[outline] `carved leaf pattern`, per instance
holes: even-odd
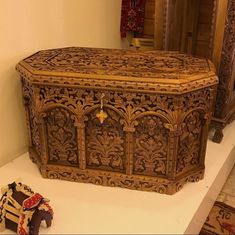
[[[123,172],[125,169],[125,155],[124,136],[124,132],[122,131],[122,127],[120,123],[120,118],[114,111],[106,109],[105,112],[107,111],[108,117],[102,125],[96,117],[96,114],[99,110],[92,112],[87,115],[86,134],[86,142],[87,164],[88,168],[102,169],[109,170],[119,171]]]
[[[74,128],[74,117],[70,112],[63,108],[58,107],[47,112],[46,122],[47,132],[48,151],[49,159],[49,163],[53,163],[78,166],[78,156],[77,135],[77,131],[75,126]]]
[[[199,108],[206,110],[208,110],[211,105],[212,101],[214,97],[214,93],[209,89],[204,89],[191,93],[189,93],[183,96],[182,97],[180,100],[180,106],[179,108],[185,112],[192,109]]]
[[[95,97],[96,93],[92,90],[81,90],[70,88],[66,88],[46,87],[40,87],[40,101],[46,106],[57,104],[59,104],[64,105],[72,110],[76,113],[83,113],[83,110],[93,106],[94,104],[99,103],[99,100]]]
[[[164,121],[160,117],[154,116],[146,116],[139,119],[138,122],[138,126],[136,127],[136,131],[134,135],[135,136],[134,159],[134,173],[146,175],[166,175],[167,150],[168,140],[168,135],[167,131],[164,126]]]
[[[179,107],[178,106],[178,102],[175,96],[171,95],[161,95],[149,94],[125,92],[111,91],[103,91],[84,89],[49,87],[40,86],[40,100],[42,105],[46,107],[46,106],[56,104],[60,104],[64,105],[74,111],[78,115],[83,115],[84,111],[88,109],[100,104],[100,98],[102,93],[106,94],[105,95],[104,100],[104,104],[110,105],[114,107],[120,111],[125,118],[126,123],[131,123],[140,113],[151,111],[160,113],[170,118],[176,118],[171,116],[177,107],[181,110],[186,112],[190,109],[199,108],[199,107],[205,110],[209,110],[214,94],[214,90],[209,88],[196,91],[192,93],[188,93],[180,98]],[[45,107],[41,107],[42,111]]]
[[[178,153],[177,166],[176,173],[182,173],[191,169],[199,164],[200,156],[201,137],[202,127],[202,120],[200,117],[200,112],[196,111],[194,111],[187,115],[186,117],[183,124],[183,132],[179,140],[179,148]]]
[[[109,105],[113,107],[123,115],[125,121],[125,125],[129,126],[133,126],[133,123],[138,115],[144,112],[156,112],[161,113],[166,116],[170,116],[174,110],[175,102],[173,96],[169,95],[161,95],[157,96],[153,94],[132,93],[128,92],[106,91],[93,90],[83,89],[63,88],[49,87],[41,87],[40,92],[41,110],[44,110],[46,106],[58,104],[64,105],[72,110],[78,117],[78,119],[83,117],[85,111],[91,109],[96,105],[100,106],[100,98],[103,93],[105,96],[103,100],[105,105]]]

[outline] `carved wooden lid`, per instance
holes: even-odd
[[[129,50],[109,49],[87,48],[70,47],[64,48],[40,51],[21,61],[17,66],[17,70],[33,82],[38,83],[55,83],[92,86],[101,87],[117,87],[129,89],[135,89],[158,91],[164,91],[172,93],[184,92],[202,87],[209,86],[217,83],[217,79],[214,67],[208,59],[198,58],[188,55],[176,52],[152,51],[139,51]]]

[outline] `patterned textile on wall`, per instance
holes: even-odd
[[[140,36],[143,34],[144,24],[145,6],[146,0],[122,0],[121,20],[121,25],[120,29],[121,35],[122,38],[126,37],[126,33],[129,32],[134,32],[135,34],[135,36]]]

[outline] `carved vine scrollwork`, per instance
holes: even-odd
[[[178,79],[180,74],[186,73],[187,75],[200,73],[201,72],[208,72],[211,70],[208,66],[207,60],[199,59],[188,55],[175,52],[149,51],[130,51],[114,49],[82,48],[71,47],[69,48],[63,48],[46,51],[41,51],[23,60],[35,71],[71,72],[88,75],[92,74],[108,76],[124,76],[136,78],[165,78]]]
[[[196,108],[199,108],[205,110],[205,111],[210,109],[208,108],[210,108],[214,98],[214,92],[213,90],[209,88],[210,89],[205,89],[199,90],[195,92],[191,92],[185,95],[180,98],[180,103],[179,108],[185,112],[189,111],[187,110],[192,110]]]
[[[77,114],[78,118],[82,118],[82,116],[96,105],[99,105],[100,101],[101,94],[105,95],[103,100],[104,104],[114,107],[123,115],[125,124],[127,126],[134,126],[134,121],[139,114],[150,111],[156,112],[169,117],[170,120],[175,117],[171,117],[172,113],[175,109],[175,100],[173,96],[169,95],[161,95],[157,96],[154,94],[132,93],[127,92],[107,91],[103,91],[87,89],[62,88],[52,87],[46,87],[42,86],[39,93],[40,95],[41,106],[41,110],[43,110],[47,107],[51,105],[58,104],[64,105],[72,110]]]
[[[43,171],[44,176],[55,179],[61,179],[82,182],[91,183],[99,185],[105,185],[113,187],[121,187],[125,188],[142,190],[147,191],[153,191],[161,193],[165,193],[172,194],[171,189],[167,184],[169,180],[151,177],[151,179],[144,179],[143,177],[139,178],[138,176],[132,177],[134,176],[125,176],[124,178],[122,173],[117,177],[112,174],[112,172],[105,172],[101,171],[97,174],[91,171],[87,172],[82,172],[78,169],[72,171],[68,169],[64,172],[55,170],[53,166],[46,166],[47,170]]]
[[[163,115],[167,116],[171,118],[172,111],[174,111],[174,103],[175,101],[173,97],[169,95],[161,95],[157,96],[154,94],[132,93],[122,92],[114,92],[106,95],[110,98],[107,101],[107,103],[117,108],[119,111],[123,113],[125,121],[126,126],[134,126],[134,122],[137,117],[142,113],[147,112],[156,112]]]
[[[193,92],[185,94],[182,98],[179,97],[179,101],[174,95],[161,95],[138,93],[111,91],[103,91],[88,89],[84,89],[49,87],[40,86],[40,93],[41,110],[42,110],[51,105],[60,104],[69,108],[80,117],[84,115],[84,112],[89,112],[95,105],[99,105],[101,94],[104,93],[104,104],[114,107],[123,115],[124,119],[125,125],[129,126],[134,125],[134,121],[142,112],[152,112],[160,114],[166,117],[173,122],[176,118],[175,114],[174,112],[179,109],[185,112],[191,109],[199,108],[206,110],[210,109],[214,94],[214,90],[209,88],[207,89],[203,89]]]
[[[79,162],[78,161],[78,151],[77,130],[74,124],[75,116],[65,109],[60,107],[58,107],[51,110],[47,111],[45,119],[45,122],[47,134],[48,159],[49,163],[54,163],[66,165],[71,165],[78,166]]]
[[[180,137],[179,141],[178,154],[176,173],[179,174],[191,169],[199,164],[200,157],[201,139],[203,121],[201,117],[202,116],[200,111],[193,111],[186,116],[184,121],[182,125],[183,129],[182,134]]]
[[[99,112],[98,108],[94,111],[87,114],[86,125],[86,138],[86,149],[87,167],[90,168],[117,171],[123,172],[126,167],[125,146],[125,137],[122,125],[120,124],[121,118],[115,111],[106,108],[105,111],[108,115],[108,118],[101,124],[97,118],[95,114]]]
[[[165,122],[161,117],[153,116],[145,116],[137,120],[138,124],[135,131],[134,136],[135,142],[134,149],[134,173],[138,174],[149,175],[165,175],[166,173],[167,156],[168,142],[168,130],[164,126]]]
[[[39,101],[40,99],[42,105],[44,106],[48,106],[56,104],[60,104],[65,106],[72,110],[74,113],[79,114],[83,114],[83,110],[85,110],[89,108],[94,106],[95,104],[99,103],[99,100],[96,96],[96,92],[92,90],[80,90],[72,88],[63,88],[49,87],[41,86],[39,90]]]

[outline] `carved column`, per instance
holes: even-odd
[[[199,165],[204,167],[205,165],[205,160],[206,148],[207,144],[208,136],[204,135],[202,135],[201,140],[201,148],[200,152]],[[202,129],[202,133],[208,133],[209,126],[211,119],[212,114],[210,113],[211,114],[207,114],[201,119],[204,121]]]
[[[35,109],[39,111],[38,112],[36,118],[38,122],[38,128],[40,141],[41,147],[40,159],[37,159],[44,165],[46,165],[48,161],[47,144],[47,140],[46,138],[47,134],[45,128],[44,122],[44,118],[46,118],[46,113],[44,113],[42,109],[42,105],[40,103],[40,89],[37,87],[35,87],[34,90],[34,101]]]
[[[80,169],[84,169],[86,168],[86,164],[85,149],[85,124],[83,123],[75,123],[76,128],[77,126],[77,131],[78,147],[78,151],[79,163],[79,167]]]
[[[47,118],[46,114],[44,113],[42,114],[41,114],[38,120],[39,130],[40,135],[41,151],[40,159],[43,165],[46,165],[48,161],[47,144],[47,140],[46,138],[47,134],[46,130],[45,125],[44,126],[45,120],[43,119]]]
[[[180,136],[182,131],[176,126],[170,125],[168,125],[165,127],[169,129],[169,141],[168,153],[167,170],[167,174],[168,178],[174,180],[176,176],[176,162],[178,154],[178,148],[179,136]]]
[[[21,76],[22,89],[24,105],[26,118],[26,122],[28,133],[28,138],[29,148],[32,147],[32,139],[31,135],[30,118],[30,113],[29,109],[31,104],[32,106],[32,98],[30,92],[31,94],[30,86],[26,80],[22,77]]]
[[[128,175],[132,175],[133,167],[133,133],[135,130],[135,128],[132,128],[124,127],[123,131],[124,130],[126,134],[126,157],[127,155],[126,162],[126,174]]]

